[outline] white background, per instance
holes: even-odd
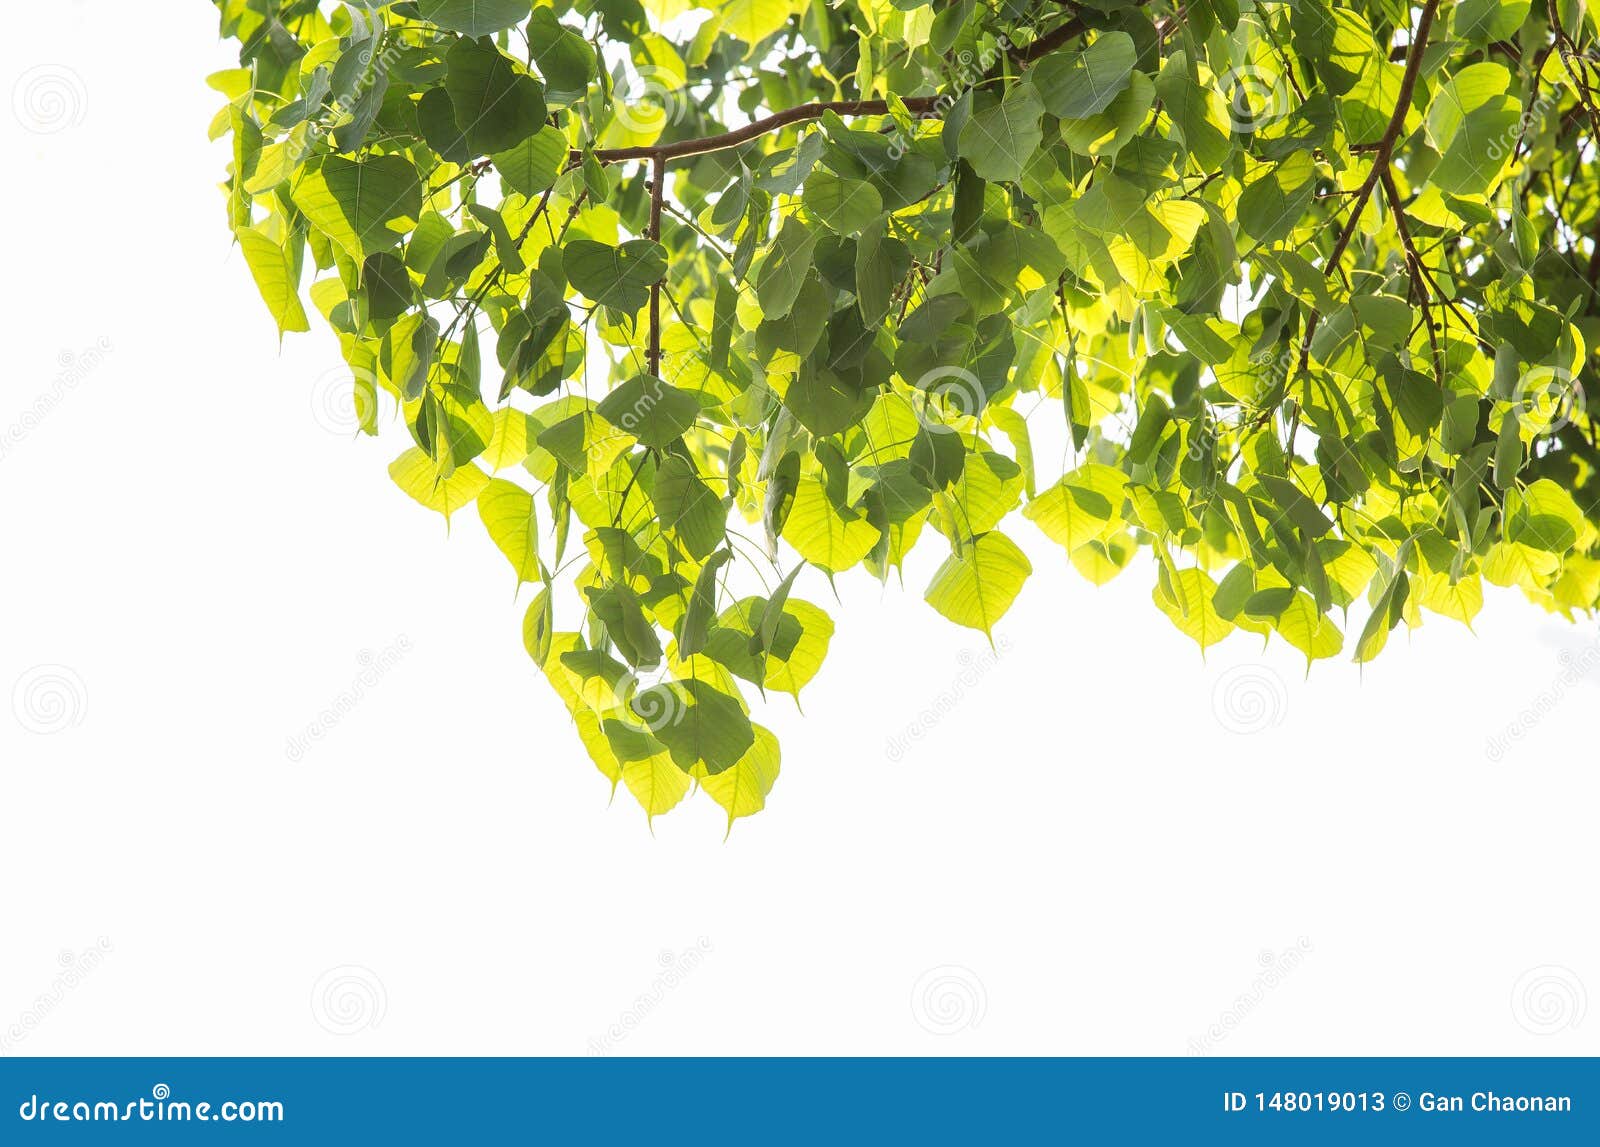
[[[980,636],[949,626],[920,600],[936,546],[914,561],[905,591],[847,575],[836,606],[819,575],[799,584],[839,622],[828,664],[803,701],[762,715],[783,737],[783,773],[765,811],[724,838],[722,813],[701,794],[650,827],[625,791],[614,800],[521,647],[509,571],[469,509],[445,527],[395,489],[385,471],[405,432],[355,442],[326,401],[340,358],[325,328],[279,342],[226,228],[220,193],[226,149],[205,140],[219,98],[201,79],[231,62],[206,4],[179,5],[157,26],[144,4],[15,5],[0,52],[6,356],[0,376],[0,1049],[9,1054],[843,1053],[1600,1054],[1600,1018],[1585,1012],[1600,982],[1595,724],[1600,658],[1593,621],[1574,626],[1496,592],[1471,633],[1438,618],[1368,668],[1323,662],[1306,683],[1297,654],[1238,635],[1203,659],[1152,605],[1146,565],[1097,591],[1023,521],[1011,527],[1037,568],[990,665]],[[284,748],[358,679],[368,656],[408,648],[298,763]],[[1516,721],[1525,735],[1493,760],[1486,745]],[[915,725],[927,732],[896,759],[885,748]]]

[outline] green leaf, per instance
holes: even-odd
[[[1468,39],[1483,42],[1503,40],[1512,37],[1525,21],[1531,8],[1531,0],[1460,0],[1455,9],[1453,26],[1456,34]]]
[[[667,267],[666,253],[661,245],[649,240],[631,240],[615,246],[586,239],[571,239],[563,249],[563,265],[569,282],[593,302],[629,313],[636,312],[648,302],[650,285],[662,279]]]
[[[652,376],[640,374],[635,376],[612,391],[596,408],[598,413],[615,427],[635,436],[645,446],[660,449],[679,437],[693,424],[701,407],[692,394],[671,386]]]
[[[434,461],[426,451],[414,447],[406,451],[389,466],[389,473],[396,484],[407,494],[419,503],[444,515],[447,521],[454,511],[474,501],[490,480],[489,476],[473,464],[457,468],[447,477],[440,477]]]
[[[1510,75],[1503,65],[1486,61],[1462,68],[1443,85],[1431,103],[1426,123],[1428,137],[1442,157],[1430,178],[1441,191],[1459,195],[1485,194],[1497,181],[1510,156],[1522,110],[1520,104],[1507,94],[1511,87]]]
[[[292,202],[318,230],[359,263],[365,256],[397,246],[402,234],[414,225],[421,208],[421,186],[415,168],[405,158],[393,155],[373,157],[359,162],[328,154],[302,170],[291,191]]]
[[[954,554],[941,565],[925,593],[925,600],[944,616],[957,624],[983,631],[988,636],[1015,599],[1033,568],[1026,557],[1010,539],[998,532],[990,532],[977,537],[963,555]]]
[[[1390,631],[1401,620],[1411,584],[1405,567],[1414,543],[1414,538],[1407,538],[1399,547],[1392,561],[1386,563],[1387,573],[1381,589],[1376,589],[1372,596],[1372,610],[1357,642],[1354,660],[1358,662],[1370,661],[1384,648]]]
[[[862,230],[882,212],[882,200],[876,189],[864,181],[840,178],[825,170],[817,170],[806,182],[803,201],[808,212],[839,235],[850,235]]]
[[[861,562],[877,542],[879,533],[864,517],[843,517],[829,499],[824,484],[818,478],[807,476],[798,480],[791,506],[781,527],[782,537],[791,544],[805,561],[831,573],[843,572]]]
[[[817,236],[792,215],[784,223],[768,257],[761,267],[756,280],[757,295],[767,320],[778,320],[787,315],[798,296],[811,268]]]
[[[702,680],[674,681],[672,688],[679,698],[681,711],[655,729],[656,736],[668,749],[675,764],[685,772],[697,764],[703,764],[707,774],[714,776],[737,765],[755,742],[754,730],[739,700]]]
[[[1029,503],[1024,512],[1049,538],[1071,551],[1095,540],[1102,540],[1117,530],[1127,477],[1119,471],[1101,464],[1091,463],[1067,475],[1056,485]]]
[[[517,244],[500,213],[481,204],[468,204],[468,210],[492,235],[496,253],[503,267],[509,274],[520,274],[526,269]]]
[[[260,226],[237,229],[235,233],[253,278],[280,332],[309,330],[309,324],[298,295],[298,271],[293,256],[282,244],[270,236]]]
[[[892,291],[911,269],[912,261],[907,245],[900,239],[886,236],[886,223],[879,221],[863,229],[857,244],[854,264],[855,286],[859,310],[865,323],[875,327],[890,310]]]
[[[675,454],[664,458],[657,470],[652,496],[662,526],[674,533],[690,557],[699,560],[706,558],[725,539],[727,508],[708,484],[699,477],[689,462]]]
[[[734,765],[717,773],[709,773],[700,779],[702,786],[710,797],[727,812],[729,831],[736,819],[752,815],[762,810],[779,774],[780,753],[777,739],[768,729],[752,724],[753,738],[752,744]]]
[[[1192,639],[1200,646],[1202,652],[1224,639],[1235,629],[1234,625],[1222,617],[1215,607],[1216,584],[1205,572],[1196,568],[1186,568],[1163,578],[1163,583],[1153,591],[1153,600],[1179,630]]]
[[[445,55],[446,72],[445,89],[451,99],[458,130],[466,138],[471,154],[482,155],[509,150],[541,130],[547,114],[542,85],[486,40],[458,39]]]
[[[511,27],[528,17],[530,8],[529,0],[416,0],[416,7],[421,18],[443,29],[474,37],[487,36]]]
[[[697,577],[678,635],[678,654],[684,657],[699,653],[704,647],[712,621],[716,613],[716,580],[722,568],[732,557],[731,550],[723,549],[712,554],[706,561]]]
[[[538,552],[538,519],[536,503],[532,495],[514,483],[500,479],[492,479],[477,496],[477,504],[480,516],[491,538],[510,562],[517,576],[518,584],[543,580],[542,564]]]
[[[547,584],[534,598],[524,616],[523,631],[524,647],[537,665],[544,666],[548,659],[552,645],[554,617],[551,587]]]
[[[690,789],[690,778],[680,767],[676,766],[665,752],[623,764],[620,769],[622,781],[650,818],[669,811],[680,803]],[[607,727],[616,727],[609,722]]]
[[[596,75],[596,61],[594,50],[580,33],[561,23],[551,8],[536,7],[527,25],[526,34],[535,65],[551,90],[557,92],[581,92]]]
[[[629,665],[643,669],[653,669],[661,663],[663,652],[659,637],[637,594],[627,583],[619,581],[603,586],[591,586],[584,590],[591,612],[606,626],[606,635]]]
[[[552,186],[567,160],[568,150],[565,137],[559,129],[546,126],[505,150],[495,152],[491,157],[495,169],[509,186],[518,193],[531,198]]]
[[[725,0],[716,5],[723,31],[751,45],[757,44],[783,27],[789,21],[790,7],[786,0]]]
[[[1130,83],[1137,56],[1133,40],[1126,32],[1114,31],[1103,34],[1081,52],[1060,50],[1047,54],[1035,63],[1031,73],[1033,82],[1046,110],[1062,120],[1082,119],[1105,111]]]
[[[979,177],[993,181],[1015,181],[1021,178],[1025,166],[1042,141],[1041,117],[1044,110],[1039,94],[1032,85],[1024,83],[1013,86],[1002,101],[975,113],[960,130],[958,150]]]

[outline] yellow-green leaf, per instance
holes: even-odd
[[[489,481],[477,497],[477,506],[484,525],[497,546],[510,562],[517,576],[518,584],[542,580],[542,567],[538,553],[537,504],[532,495],[513,482],[497,478]]]
[[[1032,571],[1031,564],[1019,548],[1003,534],[993,531],[980,536],[960,555],[952,554],[937,571],[925,594],[925,599],[940,613],[953,622],[991,634],[993,626],[1009,608]]]

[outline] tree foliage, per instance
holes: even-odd
[[[368,434],[383,391],[399,403],[412,443],[390,468],[402,491],[447,517],[472,505],[519,581],[535,585],[523,636],[600,770],[656,816],[698,786],[735,818],[760,810],[778,772],[778,743],[749,713],[756,696],[799,692],[822,666],[834,627],[797,575],[888,574],[930,538],[948,552],[925,597],[949,621],[990,633],[1033,572],[1012,534],[1036,527],[1092,582],[1114,578],[1145,548],[1154,556],[1154,604],[1204,650],[1238,630],[1288,642],[1308,659],[1376,656],[1396,626],[1434,613],[1470,624],[1490,581],[1563,615],[1591,612],[1600,596],[1595,429],[1581,399],[1599,338],[1600,46],[1592,6],[1577,0],[984,3],[940,0],[418,0],[333,6],[306,0],[216,0],[241,64],[209,80],[226,98],[213,134],[232,138],[227,217],[279,331],[307,329],[303,294],[339,336]]]

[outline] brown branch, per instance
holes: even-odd
[[[651,284],[649,303],[649,340],[647,352],[648,373],[653,377],[660,378],[661,345],[660,328],[660,291],[663,280],[659,279]],[[647,234],[651,240],[659,243],[662,210],[665,182],[665,157],[659,154],[653,157],[650,185],[651,205]]]
[[[787,109],[733,130],[715,135],[661,144],[597,150],[591,154],[603,164],[631,160],[667,161],[706,154],[740,146],[788,126],[820,118],[830,111],[841,116],[890,115],[891,109],[886,100],[818,101]],[[1019,64],[1030,63],[1087,31],[1088,26],[1080,15],[1075,17],[1021,49],[1012,49],[1011,58]],[[938,110],[942,97],[907,97],[901,101],[907,110],[920,114]],[[1180,24],[1176,18],[1165,18],[1158,25],[1158,31],[1165,33]],[[582,162],[585,152],[574,150],[569,153],[570,162]],[[1135,0],[1135,6],[1143,7],[1150,0]]]
[[[591,154],[604,163],[637,160],[664,161],[700,155],[740,146],[787,126],[816,119],[831,111],[842,116],[885,115],[890,113],[888,102],[881,100],[819,102],[798,106],[755,121],[743,127],[713,136],[682,140],[666,144],[597,150]],[[908,110],[919,113],[933,110],[937,103],[937,97],[911,97],[902,101]],[[572,151],[571,157],[581,162],[584,152]]]
[[[1090,26],[1080,13],[1022,48],[1013,48],[1009,54],[1012,61],[1020,66],[1035,61],[1090,30]],[[1160,18],[1156,23],[1155,29],[1160,39],[1164,40],[1177,28],[1182,25],[1186,12],[1181,6],[1174,15]],[[1130,7],[1138,8],[1146,6],[1151,0],[1132,0]]]
[[[1339,268],[1339,263],[1359,224],[1360,218],[1376,184],[1384,175],[1410,108],[1424,50],[1438,6],[1438,0],[1428,0],[1421,13],[1416,31],[1407,52],[1405,71],[1394,111],[1382,137],[1372,149],[1374,154],[1372,169],[1357,190],[1351,212],[1322,270],[1325,277]],[[1320,312],[1313,307],[1307,319],[1296,374],[1304,374],[1308,368],[1310,346],[1320,319]],[[1256,419],[1254,426],[1259,427],[1269,420],[1275,408],[1268,408]]]
[[[1061,25],[1033,41],[1025,47],[1011,50],[1010,56],[1014,63],[1021,65],[1038,59],[1089,30],[1089,26],[1081,14],[1074,16]],[[1136,0],[1134,7],[1143,7],[1149,0]]]
[[[1560,16],[1557,0],[1548,0],[1547,6],[1549,19],[1554,33],[1554,43],[1564,69],[1573,84],[1580,103],[1588,114],[1596,137],[1600,140],[1600,111],[1595,107],[1587,80],[1579,75],[1572,66],[1571,55],[1577,52],[1576,45],[1564,28]]]
[[[1387,167],[1409,111],[1420,69],[1423,53],[1438,6],[1438,0],[1428,0],[1421,12],[1417,29],[1408,51],[1405,68],[1393,115],[1375,150],[1371,170],[1359,188],[1352,212],[1340,234],[1324,268],[1324,275],[1329,274],[1336,267],[1359,225],[1360,217],[1374,189]]]

